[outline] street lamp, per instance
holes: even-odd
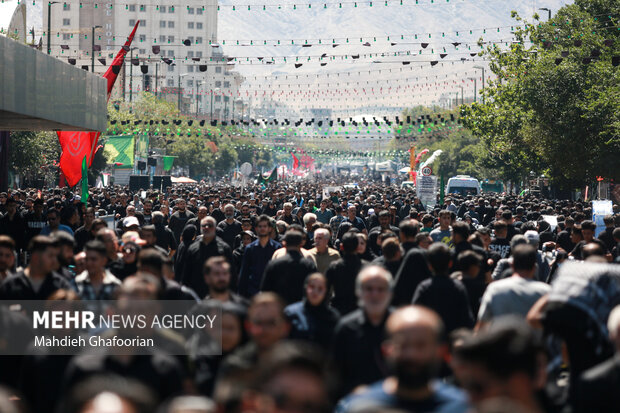
[[[205,83],[204,81],[200,81],[195,83],[195,94],[196,112],[196,117],[198,117],[199,107],[198,98],[199,86]]]
[[[474,82],[474,102],[478,101],[477,100],[477,79],[475,77],[471,77],[467,79],[469,80],[473,80]]]
[[[210,120],[213,121],[213,98],[215,93],[219,93],[220,92],[220,88],[215,88],[215,89],[211,91],[211,102],[210,106],[211,110],[210,116]]]
[[[463,88],[463,86],[459,86],[461,90],[461,105],[464,104]],[[457,93],[457,98],[458,96],[458,91]],[[458,105],[458,102],[457,103]]]
[[[94,60],[95,56],[94,52],[95,46],[95,30],[98,28],[102,28],[102,26],[98,25],[92,27],[92,31],[91,48],[91,54],[92,52],[91,59],[91,72],[94,73]]]
[[[51,7],[53,4],[57,4],[61,2],[55,1],[50,1],[52,2],[48,2],[48,28],[47,35],[48,33],[47,44],[47,52],[49,56],[51,53]]]
[[[481,69],[482,71],[482,86],[481,90],[485,88],[485,68],[482,66],[473,66],[474,69]],[[485,97],[483,93],[482,98],[483,105],[485,102]]]
[[[181,78],[185,76],[189,75],[189,73],[184,73],[186,74],[179,74],[178,77],[178,109],[181,113]]]
[[[544,7],[546,8],[540,8],[537,10],[543,10],[548,12],[548,20],[552,19],[551,18],[551,9]]]

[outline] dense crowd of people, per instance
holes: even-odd
[[[435,206],[424,206],[411,190],[363,180],[358,187],[340,186],[335,182],[301,181],[240,188],[225,184],[174,186],[166,189],[131,191],[126,187],[91,188],[87,203],[66,189],[14,190],[0,194],[0,301],[53,300],[95,302],[121,298],[194,301],[193,311],[221,310],[221,355],[206,355],[188,348],[186,357],[172,356],[163,348],[149,355],[82,354],[71,356],[43,352],[0,358],[0,412],[73,413],[334,412],[506,412],[612,412],[620,410],[620,254],[620,209],[605,217],[599,236],[589,203],[494,194],[467,195],[450,194]],[[12,343],[8,327],[15,315],[10,307],[0,305],[0,351]]]

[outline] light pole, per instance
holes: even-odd
[[[190,73],[187,73],[183,74],[179,74],[178,77],[178,109],[181,113],[181,78],[188,75]]]
[[[470,77],[469,80],[473,80],[474,82],[474,102],[477,102],[477,79],[474,77]]]
[[[92,52],[91,59],[91,73],[94,73],[94,63],[95,55],[94,57],[95,41],[95,30],[98,28],[102,28],[102,26],[98,25],[92,27],[92,31],[91,48],[91,54]]]
[[[205,82],[201,81],[200,82],[196,82],[195,87],[195,95],[196,111],[196,115],[194,116],[198,117],[199,108],[198,95],[200,85],[201,85]]]
[[[57,4],[60,2],[56,1],[50,1],[52,2],[48,2],[48,28],[47,35],[48,33],[47,44],[47,54],[50,55],[51,53],[51,7],[53,4]]]
[[[219,93],[220,92],[220,88],[216,88],[211,91],[211,95],[210,114],[210,120],[213,121],[213,98],[215,93]]]
[[[546,8],[539,8],[539,10],[543,10],[548,12],[548,22],[551,18],[551,9],[544,7]]]
[[[133,50],[136,50],[137,48],[138,47],[134,47],[130,49],[130,103],[132,102],[132,98],[133,82],[133,78],[132,74],[133,68]]]
[[[464,104],[463,90],[463,86],[459,86],[461,90],[461,104]],[[457,93],[457,98],[458,96],[458,91]]]
[[[482,85],[481,92],[485,87],[485,68],[482,66],[475,66],[472,68],[477,69],[481,69],[482,73]],[[482,102],[484,105],[485,101],[485,97],[483,93],[482,98]]]

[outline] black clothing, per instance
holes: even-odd
[[[75,244],[74,251],[76,254],[82,251],[86,243],[94,239],[94,237],[91,232],[91,230],[86,229],[83,225],[75,231],[74,236]]]
[[[345,315],[357,309],[357,303],[358,299],[355,293],[355,281],[359,272],[364,263],[356,253],[351,255],[345,255],[340,259],[330,264],[326,272],[326,276],[328,283],[328,292],[333,286],[334,295],[332,299],[331,304],[341,315]]]
[[[28,246],[24,243],[26,242],[26,234],[27,226],[26,222],[19,211],[16,211],[12,219],[10,219],[8,213],[1,217],[0,218],[0,234],[9,235],[15,242],[17,250],[24,249]]]
[[[48,413],[57,412],[56,407],[62,396],[62,381],[58,378],[63,376],[70,361],[73,356],[53,354],[49,351],[44,354],[35,354],[24,357],[24,360],[19,381],[18,389],[27,401],[33,412]]]
[[[606,246],[608,251],[611,252],[616,245],[616,243],[613,238],[612,234],[615,228],[613,227],[607,227],[599,234],[598,239],[602,241]]]
[[[378,265],[386,269],[391,273],[393,278],[395,279],[399,269],[402,263],[402,257],[400,260],[387,262],[384,256],[380,256],[371,262],[371,264],[376,265]]]
[[[113,275],[117,277],[121,281],[130,276],[135,274],[137,271],[137,260],[133,263],[130,264],[125,262],[121,259],[119,259],[108,263],[107,267]]]
[[[370,384],[387,376],[388,371],[381,348],[382,343],[385,339],[385,323],[392,310],[388,309],[382,322],[376,326],[370,323],[362,309],[358,309],[343,318],[336,327],[331,355],[332,361],[341,377],[341,394],[347,394],[356,387],[363,384]]]
[[[242,227],[240,222],[236,220],[229,224],[225,219],[217,225],[217,235],[228,244],[231,249],[233,248],[235,237],[242,232]]]
[[[71,290],[72,288],[68,281],[60,275],[54,272],[47,275],[38,290],[39,291],[35,291],[30,278],[25,275],[24,271],[20,271],[8,277],[0,285],[0,300],[46,300],[51,294],[60,289],[67,289]]]
[[[87,354],[74,357],[70,362],[64,377],[64,388],[68,389],[92,376],[103,374],[115,374],[125,378],[133,379],[150,388],[159,399],[163,401],[182,392],[183,378],[182,368],[176,358],[159,352],[149,355],[133,356],[127,365],[122,363],[112,356],[99,354]]]
[[[224,256],[231,265],[231,274],[235,273],[232,267],[233,263],[231,248],[223,241],[217,237],[207,244],[201,239],[193,242],[188,249],[185,261],[182,265],[182,276],[180,282],[189,287],[201,298],[205,297],[208,293],[208,288],[204,280],[203,271],[204,264],[208,258],[216,256]]]
[[[620,405],[620,363],[620,354],[608,360],[589,369],[582,374],[577,384],[574,399],[574,413],[604,413],[616,411]]]
[[[340,317],[339,313],[325,302],[317,306],[312,305],[305,299],[285,307],[285,313],[291,324],[291,329],[289,337],[292,339],[308,341],[318,345],[323,349],[327,350],[331,344],[333,337],[336,325]]]
[[[225,215],[221,209],[217,208],[215,208],[210,215],[214,218],[216,219],[217,223],[219,223],[225,219]]]
[[[571,237],[572,228],[568,228],[560,232],[557,237],[557,242],[559,246],[560,247],[566,251],[567,253],[572,251],[575,247],[575,243],[572,242]]]
[[[270,261],[265,269],[261,285],[261,291],[271,291],[277,293],[284,300],[287,305],[301,300],[304,295],[304,283],[307,276],[317,271],[315,263],[312,259],[303,257],[300,252],[289,250],[284,256]]]
[[[395,286],[393,290],[394,293],[392,303],[395,306],[409,305],[419,284],[432,276],[427,263],[424,251],[418,248],[413,248],[407,252],[399,269],[395,281]]]
[[[167,251],[172,250],[176,250],[178,244],[173,233],[170,229],[166,227],[162,224],[156,224],[155,227],[156,245],[157,245]]]
[[[489,250],[493,251],[499,254],[503,258],[508,258],[510,255],[511,249],[509,240],[506,238],[494,238],[491,242],[489,246]]]
[[[460,281],[454,280],[447,276],[437,275],[422,281],[417,288],[412,300],[412,304],[422,305],[434,310],[441,318],[444,324],[446,332],[449,333],[459,328],[472,328],[474,325],[474,318],[472,314],[466,289]]]
[[[177,245],[180,241],[180,237],[183,230],[188,220],[196,216],[190,211],[187,210],[183,212],[177,211],[170,217],[168,227],[173,233]]]

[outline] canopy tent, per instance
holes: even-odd
[[[174,183],[184,184],[187,183],[187,184],[192,183],[196,183],[198,182],[188,177],[171,177],[171,182]]]

